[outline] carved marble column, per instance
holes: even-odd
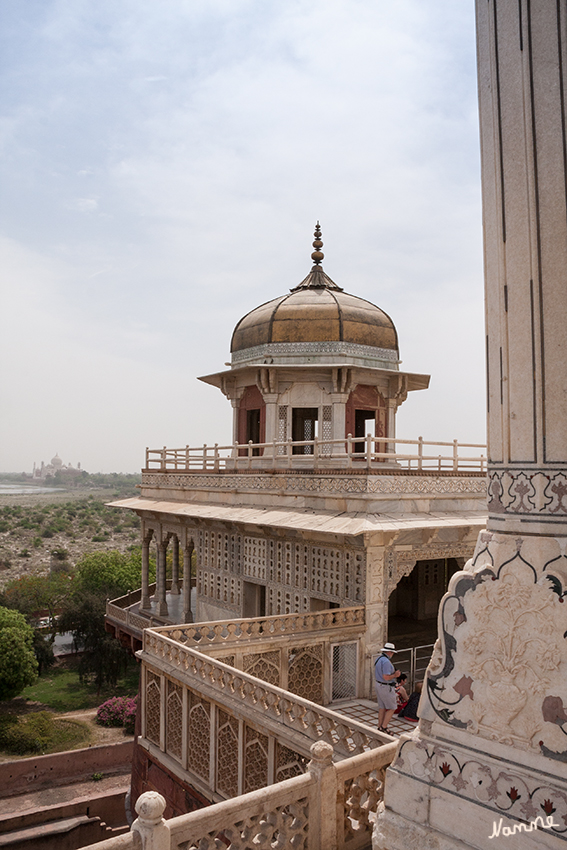
[[[278,439],[278,395],[275,393],[263,393],[263,399],[265,403],[265,442],[268,443]],[[263,450],[264,457],[273,456],[273,450],[270,446]]]
[[[194,549],[193,539],[189,539],[184,549],[183,570],[183,623],[193,622],[193,617],[191,609],[191,571],[192,557]]]
[[[558,0],[476,0],[486,289],[489,459],[489,517],[487,530],[480,534],[473,559],[453,577],[439,610],[439,641],[426,677],[417,736],[403,738],[386,782],[385,809],[377,825],[374,847],[390,850],[419,846],[490,848],[508,843],[526,850],[565,846],[567,835],[567,604],[567,387],[567,4]]]
[[[143,524],[142,529],[142,571],[141,578],[142,582],[141,591],[141,609],[147,611],[151,611],[151,605],[149,593],[149,550],[150,544],[153,534],[152,530],[146,533],[146,530]]]
[[[179,584],[179,539],[175,534],[172,538],[172,578],[171,593],[177,595],[180,593]]]
[[[157,584],[156,591],[157,613],[160,616],[168,616],[168,607],[166,599],[166,567],[167,539],[158,542],[157,549]]]
[[[345,429],[346,411],[346,403],[348,400],[348,393],[342,393],[334,392],[330,394],[330,399],[332,407],[332,439],[341,439],[346,437]],[[341,442],[332,446],[331,455],[344,455],[345,449],[345,443]]]

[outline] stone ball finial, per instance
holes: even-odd
[[[317,221],[316,227],[314,233],[315,239],[312,244],[316,250],[312,253],[311,258],[314,261],[315,265],[319,265],[324,258],[324,253],[320,250],[324,244],[321,238],[321,231],[319,221]]]
[[[311,756],[314,762],[325,763],[329,764],[331,763],[334,751],[332,745],[324,741],[317,741],[311,745],[310,750]]]
[[[135,809],[141,821],[148,823],[160,823],[166,806],[166,802],[163,796],[157,792],[153,791],[148,791],[140,795],[135,805]]]

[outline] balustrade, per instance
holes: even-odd
[[[346,438],[332,439],[317,438],[312,440],[238,444],[191,447],[175,448],[146,449],[145,469],[196,471],[245,470],[272,467],[279,468],[299,468],[316,467],[329,468],[344,466],[351,469],[371,468],[374,472],[394,467],[410,470],[436,472],[486,472],[485,444],[460,443],[456,441],[427,441],[420,437],[416,440],[388,438],[387,442],[368,435],[364,438],[354,438],[349,434]],[[388,451],[382,451],[386,444]],[[293,450],[304,449],[300,453]],[[359,452],[360,445],[365,449]]]
[[[397,743],[391,743],[333,765],[333,748],[319,741],[310,748],[311,759],[306,773],[166,821],[162,818],[166,803],[162,796],[153,791],[142,794],[134,806],[138,815],[129,834],[105,840],[83,850],[193,850],[215,850],[221,845],[232,850],[245,850],[251,846],[268,847],[292,847],[296,850],[358,850],[370,846],[373,819],[384,794],[385,772],[395,755]]]
[[[202,651],[208,646],[218,644],[243,643],[256,640],[296,634],[308,633],[320,630],[341,629],[350,626],[365,626],[365,607],[358,606],[349,608],[329,609],[319,612],[302,613],[253,618],[246,618],[205,622],[180,626],[169,626],[157,629],[157,633],[186,645],[191,643]]]

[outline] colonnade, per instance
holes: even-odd
[[[150,546],[153,540],[156,546],[156,566],[155,613],[160,617],[168,617],[169,613],[166,595],[167,590],[166,581],[166,565],[168,548],[171,543],[172,565],[172,571],[171,594],[176,595],[183,593],[183,622],[192,622],[193,618],[191,610],[191,566],[194,547],[194,542],[192,538],[186,536],[183,542],[183,575],[180,583],[179,565],[180,539],[178,535],[169,531],[165,532],[160,529],[143,527],[142,534],[142,578],[141,611],[151,612],[151,605],[149,587]]]

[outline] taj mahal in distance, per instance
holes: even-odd
[[[201,378],[225,394],[232,408],[233,437],[231,445],[148,449],[139,496],[115,504],[141,516],[144,573],[138,593],[107,603],[107,628],[139,655],[142,669],[139,724],[132,769],[131,802],[137,816],[125,846],[198,848],[259,846],[332,850],[336,848],[484,850],[507,838],[523,850],[564,847],[567,840],[567,503],[567,373],[565,367],[567,302],[566,9],[548,0],[476,0],[485,256],[489,448],[396,439],[395,412],[412,391],[426,390],[429,376],[400,371],[396,325],[380,308],[348,293],[323,271],[322,233],[317,225],[310,273],[287,293],[254,309],[237,322],[232,338],[230,368]],[[398,648],[415,649],[413,639],[426,641],[431,619],[435,622],[435,646],[424,675],[417,725],[390,736],[372,723],[372,662],[399,625]],[[157,584],[149,585],[150,550],[157,556]]]

